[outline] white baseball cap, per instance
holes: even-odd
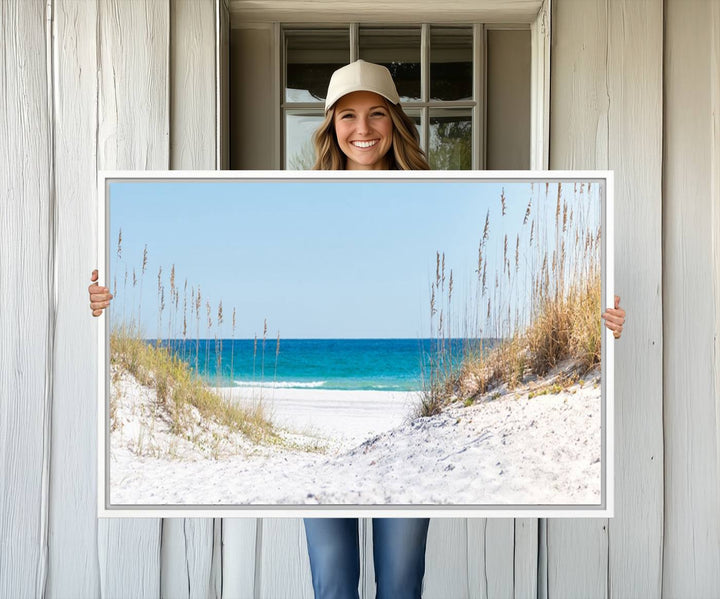
[[[346,94],[356,91],[370,91],[381,95],[393,104],[397,104],[399,100],[399,95],[389,70],[385,66],[367,62],[363,60],[358,60],[336,70],[332,75],[327,92],[325,104],[325,112],[329,110],[336,101]]]

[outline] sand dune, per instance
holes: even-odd
[[[599,504],[601,483],[601,405],[598,375],[582,384],[576,384],[559,393],[528,397],[542,380],[467,407],[455,405],[430,418],[410,418],[414,395],[372,391],[334,391],[310,389],[265,390],[264,402],[287,439],[297,447],[321,447],[322,451],[310,452],[273,446],[254,446],[241,437],[228,441],[215,459],[208,459],[193,443],[180,443],[155,423],[153,433],[146,432],[146,446],[154,442],[157,450],[140,455],[134,440],[143,426],[141,405],[151,401],[153,391],[139,385],[130,375],[121,377],[116,390],[123,398],[119,427],[111,436],[111,503],[118,504],[274,505],[331,504],[385,505],[390,504],[521,505]],[[253,392],[247,388],[224,392],[235,401],[253,402]],[[176,444],[171,455],[168,444]]]

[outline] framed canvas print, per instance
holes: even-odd
[[[103,172],[99,174],[100,281],[115,295],[99,326],[99,515],[104,516],[442,516],[523,517],[613,516],[613,339],[599,315],[613,305],[612,254],[612,172],[172,172]]]

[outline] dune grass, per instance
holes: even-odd
[[[557,184],[557,198],[549,198],[546,183],[544,199],[540,192],[528,202],[522,228],[524,239],[518,234],[514,244],[509,244],[507,233],[497,241],[502,262],[495,264],[495,272],[488,272],[488,243],[492,230],[489,211],[480,235],[477,267],[478,293],[471,305],[473,318],[465,317],[464,336],[469,329],[468,321],[477,322],[475,336],[480,339],[490,330],[497,341],[486,347],[463,347],[460,356],[453,356],[449,318],[451,312],[452,292],[445,294],[445,259],[439,252],[436,259],[436,276],[431,288],[430,316],[435,345],[429,357],[429,367],[424,375],[417,416],[430,416],[438,413],[449,403],[460,400],[466,405],[497,388],[513,389],[531,376],[542,377],[563,362],[576,375],[563,377],[563,383],[567,385],[600,364],[602,331],[601,318],[600,230],[590,212],[589,189],[581,184],[570,191]],[[537,204],[541,200],[554,203],[555,218],[550,230],[542,219],[533,218],[533,199]],[[527,315],[521,314],[517,299],[521,289],[529,289]],[[506,218],[506,198],[503,190],[500,198],[501,218]],[[521,244],[525,255],[525,272],[521,271]],[[516,279],[529,276],[529,285],[522,286]],[[488,284],[494,278],[494,289]],[[573,194],[569,202],[566,194]]]
[[[113,322],[110,340],[110,362],[131,374],[141,384],[156,391],[158,406],[163,407],[171,423],[171,432],[187,438],[197,419],[192,417],[194,410],[201,417],[227,428],[227,434],[239,433],[255,443],[283,444],[280,434],[274,429],[263,406],[262,397],[247,408],[230,403],[213,390],[201,375],[209,372],[210,346],[214,349],[214,368],[220,379],[226,365],[222,363],[222,348],[224,315],[222,299],[215,308],[201,292],[200,286],[191,285],[188,291],[188,279],[180,285],[175,263],[169,269],[157,264],[157,328],[155,342],[148,342],[140,326],[143,301],[143,283],[150,264],[148,245],[144,245],[141,265],[130,267],[123,258],[123,231],[119,229],[114,267],[116,272],[125,272],[122,292],[114,304],[121,300],[122,310]],[[237,321],[235,306],[232,310],[232,344],[229,375],[231,381],[234,377],[234,344]],[[203,327],[205,347],[204,365],[200,363],[200,340]],[[193,344],[192,331],[193,318],[195,322],[195,338]],[[207,326],[201,308],[205,303]],[[116,278],[114,294],[118,295]],[[129,271],[133,275],[129,284]],[[263,326],[267,333],[267,320]],[[111,401],[111,418],[114,409]],[[169,271],[169,287],[166,279]]]
[[[171,432],[184,437],[192,426],[191,410],[195,407],[203,418],[213,421],[228,428],[230,432],[238,432],[255,442],[277,442],[277,436],[265,413],[261,402],[257,402],[253,408],[248,409],[228,403],[195,374],[191,366],[168,348],[147,343],[133,327],[117,327],[111,332],[110,343],[111,363],[130,373],[141,384],[156,390],[158,405],[164,407],[171,420]]]

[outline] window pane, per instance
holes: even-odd
[[[404,108],[404,112],[408,115],[415,124],[419,137],[420,141],[420,145],[423,149],[425,146],[425,142],[423,138],[423,132],[421,124],[421,116],[420,109],[411,109]]]
[[[429,155],[429,164],[432,169],[441,170],[468,170],[472,168],[471,113],[468,109],[435,109],[430,111],[430,117],[429,128],[430,132]]]
[[[431,27],[430,44],[430,100],[472,100],[473,92],[473,72],[472,68],[473,52],[473,37],[471,28],[439,28]]]
[[[324,101],[331,75],[336,69],[350,62],[349,29],[309,31],[286,31],[286,88],[284,96],[286,102],[305,102]]]
[[[421,55],[420,49],[421,31],[419,27],[411,28],[383,29],[359,28],[359,58],[374,63],[381,64],[389,69],[392,75],[402,102],[421,100],[421,69],[420,65]]]
[[[315,160],[315,154],[311,136],[322,122],[325,115],[321,113],[304,112],[306,113],[287,113],[285,121],[285,170],[311,170]]]

